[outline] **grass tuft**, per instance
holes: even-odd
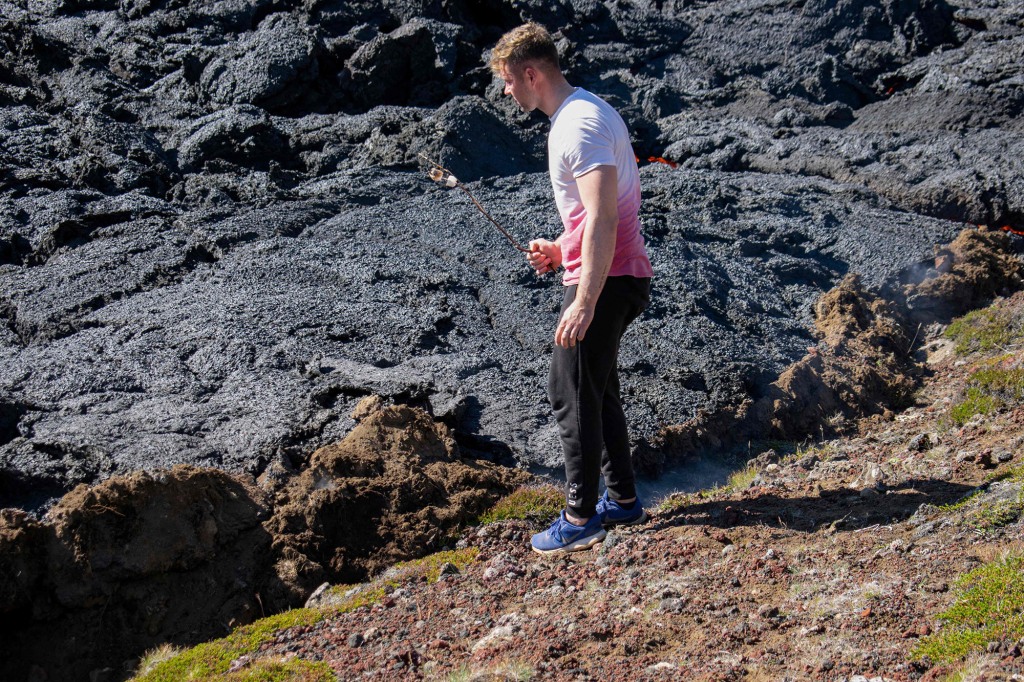
[[[972,653],[983,651],[989,641],[1016,640],[1024,635],[1024,555],[1008,557],[985,564],[958,578],[955,584],[956,599],[952,606],[937,616],[947,624],[941,631],[922,640],[914,650],[913,654],[916,659],[929,658],[935,662],[949,663],[957,661]]]
[[[183,649],[170,644],[163,644],[145,652],[140,661],[138,668],[138,674],[143,675],[150,672],[162,663],[182,653]]]
[[[463,571],[475,560],[479,553],[479,549],[474,547],[462,549],[438,552],[423,558],[400,563],[389,569],[387,576],[393,580],[399,581],[426,575],[429,582],[436,582],[440,575],[441,567],[447,563],[454,565],[459,571]]]
[[[729,476],[726,483],[726,489],[730,491],[738,491],[747,489],[758,476],[758,470],[753,466],[749,465],[744,468],[733,472]]]
[[[964,399],[953,405],[950,411],[950,419],[958,426],[962,426],[977,414],[986,415],[991,414],[1007,406],[1020,405],[1024,400],[1024,368],[1018,367],[1007,369],[989,365],[975,372],[968,378]]]
[[[500,500],[479,518],[479,523],[486,524],[511,519],[530,520],[540,518],[545,518],[557,515],[565,505],[564,491],[552,485],[542,485],[538,486],[522,486]]]

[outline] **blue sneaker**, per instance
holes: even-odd
[[[625,509],[619,505],[617,501],[609,497],[607,489],[597,503],[596,508],[597,516],[601,519],[603,526],[608,527],[619,525],[633,525],[645,522],[648,518],[639,499],[637,499],[632,509]]]
[[[602,526],[601,517],[596,514],[583,526],[577,526],[567,521],[564,510],[547,531],[533,535],[531,542],[533,550],[542,554],[552,554],[572,552],[587,549],[602,541],[606,537],[606,532]]]

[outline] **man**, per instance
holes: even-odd
[[[636,493],[626,423],[620,402],[617,363],[619,341],[627,326],[649,303],[650,279],[653,273],[639,228],[640,191],[638,169],[625,124],[615,110],[597,96],[569,84],[561,72],[557,50],[549,33],[536,23],[523,24],[504,35],[493,50],[489,66],[504,82],[504,90],[524,111],[541,110],[551,119],[548,148],[550,178],[564,231],[554,242],[539,238],[530,243],[529,263],[538,274],[564,267],[564,294],[547,388],[565,454],[567,507],[549,529],[532,537],[533,549],[543,554],[582,550],[604,540],[606,526],[644,522],[646,515]],[[602,473],[607,490],[599,500],[598,493]]]

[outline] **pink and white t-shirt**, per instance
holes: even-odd
[[[578,283],[581,273],[582,239],[587,220],[587,212],[581,200],[576,179],[600,166],[616,166],[618,182],[618,212],[619,220],[614,255],[608,276],[652,277],[653,273],[640,230],[638,215],[641,195],[638,169],[626,126],[617,112],[601,98],[581,88],[576,88],[575,92],[568,96],[551,118],[551,127],[548,138],[549,168],[556,204],[564,226],[564,232],[560,239],[564,272],[563,283],[567,286]]]

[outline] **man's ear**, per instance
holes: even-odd
[[[538,74],[538,70],[532,66],[525,66],[523,73],[524,79],[532,85],[536,82]]]

